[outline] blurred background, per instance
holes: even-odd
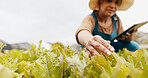
[[[88,4],[90,0],[0,0],[0,40],[2,40],[7,43],[11,44],[20,43],[26,42],[30,44],[35,43],[33,44],[38,44],[39,40],[43,40],[45,43],[42,43],[45,47],[49,45],[45,42],[55,43],[53,42],[60,42],[67,46],[67,45],[71,45],[76,44],[75,35],[76,30],[77,30],[81,23],[84,17],[91,13],[92,12],[89,8]],[[126,11],[122,11],[118,12],[117,13],[122,21],[122,23],[124,27],[125,30],[134,24],[146,21],[148,21],[148,13],[147,9],[148,5],[147,6],[148,1],[146,0],[135,0],[135,2],[131,8]],[[140,38],[146,35],[144,34],[148,32],[148,24],[147,24],[137,30],[141,31],[139,33],[143,36],[138,36],[135,38]],[[148,36],[147,36],[142,39],[144,39],[148,38]],[[145,33],[143,34],[140,33]]]

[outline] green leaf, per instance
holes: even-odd
[[[74,71],[78,73],[77,71],[81,72],[80,73],[80,77],[81,76],[83,75],[84,67],[85,67],[87,62],[86,59],[81,59],[80,60],[79,55],[75,54],[77,55],[71,56],[73,57],[68,57],[66,58],[67,62],[71,68],[73,68],[78,69]],[[75,73],[75,75],[76,75],[76,74]]]
[[[45,56],[41,56],[40,58],[35,61],[34,65],[32,65],[33,69],[32,70],[32,75],[36,78],[48,78],[49,77],[48,74],[48,70],[46,61],[46,57]]]
[[[0,64],[0,78],[13,78],[14,77],[13,73],[14,72],[5,67]]]
[[[63,74],[63,66],[59,59],[58,59],[56,54],[52,53],[47,53],[46,56],[47,65],[48,71],[48,77],[53,78],[62,78]]]

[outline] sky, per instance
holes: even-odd
[[[23,42],[34,43],[38,43],[40,39],[41,40],[54,43],[55,42],[62,42],[63,44],[70,45],[76,43],[75,37],[75,33],[78,28],[82,22],[83,18],[92,12],[92,10],[90,10],[88,5],[89,1],[90,0],[0,0],[0,40],[4,40],[8,43],[19,43]],[[118,11],[117,13],[121,20],[124,28],[125,29],[129,28],[132,25],[138,23],[143,22],[148,20],[148,13],[147,9],[148,5],[147,6],[148,1],[146,0],[135,0],[133,6],[126,11]],[[139,31],[148,32],[148,24],[147,24],[142,27],[138,29]]]

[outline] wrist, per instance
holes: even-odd
[[[87,46],[89,41],[94,37],[92,36],[90,36],[85,39],[87,40],[84,40],[84,46]]]

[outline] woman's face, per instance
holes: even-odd
[[[121,4],[121,0],[103,0],[100,2],[99,11],[105,15],[106,16],[113,16],[116,12],[118,8]]]

